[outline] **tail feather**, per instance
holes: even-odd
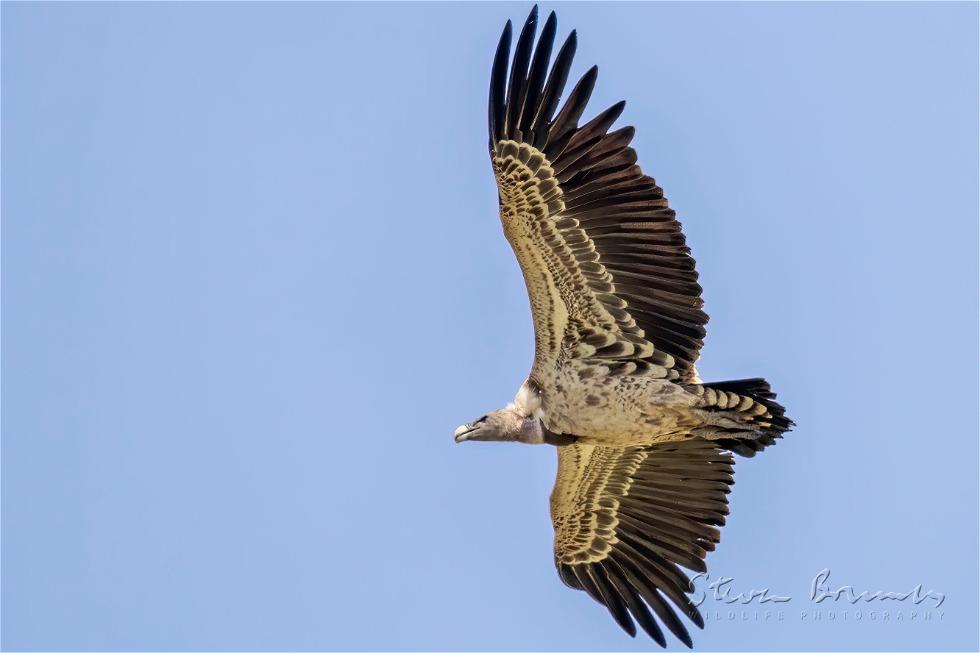
[[[732,431],[732,437],[723,437],[715,439],[718,445],[745,457],[751,457],[772,444],[796,424],[785,415],[785,408],[775,400],[776,396],[767,381],[761,377],[721,382],[704,383],[699,393],[705,401],[705,407],[711,409],[737,411],[750,417],[745,424],[750,428],[739,438],[739,431]]]

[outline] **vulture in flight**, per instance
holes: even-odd
[[[554,558],[561,581],[603,604],[622,628],[635,637],[637,624],[664,647],[664,627],[690,647],[692,642],[678,611],[701,629],[704,620],[688,596],[695,590],[682,568],[703,573],[705,555],[717,545],[733,477],[733,453],[750,457],[770,445],[793,425],[762,378],[710,383],[701,382],[695,368],[707,324],[694,261],[674,213],[654,179],[644,174],[630,145],[634,127],[612,128],[625,106],[620,101],[584,123],[581,119],[597,79],[597,67],[589,68],[561,103],[577,44],[573,30],[552,60],[557,18],[551,12],[534,44],[539,15],[535,6],[521,30],[511,59],[512,25],[507,21],[494,57],[489,90],[489,154],[498,187],[500,222],[521,268],[529,294],[535,337],[533,368],[511,404],[456,429],[455,441],[507,441],[555,445],[558,455],[557,479],[549,502],[555,531]]]

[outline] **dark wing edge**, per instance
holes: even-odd
[[[689,597],[695,588],[681,567],[697,572],[706,572],[704,559],[720,540],[720,530],[728,513],[727,496],[734,481],[733,457],[709,441],[698,438],[689,441],[629,449],[575,446],[559,448],[559,475],[552,498],[552,514],[556,529],[555,565],[564,584],[583,591],[607,608],[619,625],[630,635],[636,635],[634,619],[649,636],[663,646],[667,646],[661,623],[688,647],[692,647],[692,639],[675,609],[703,629],[703,618]],[[574,483],[582,483],[581,491],[574,489]],[[563,493],[563,483],[573,490]]]
[[[564,198],[564,208],[555,218],[557,223],[584,230],[593,245],[579,260],[581,271],[614,298],[608,305],[611,311],[626,311],[657,349],[672,356],[679,381],[695,379],[694,366],[703,343],[708,316],[703,312],[702,289],[681,227],[656,181],[642,172],[635,151],[629,146],[635,130],[629,126],[609,131],[626,104],[619,101],[583,125],[578,125],[595,85],[598,67],[592,66],[577,82],[561,109],[557,110],[568,78],[577,43],[575,30],[569,35],[556,56],[548,74],[544,75],[553,47],[557,25],[554,11],[548,16],[536,48],[532,48],[538,17],[535,5],[519,35],[509,72],[508,67],[512,27],[508,20],[497,48],[492,69],[488,108],[489,144],[491,155],[499,141],[508,140],[529,144],[543,153],[555,173]]]

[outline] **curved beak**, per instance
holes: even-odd
[[[479,428],[472,426],[469,424],[465,424],[458,427],[454,432],[454,439],[457,444],[468,440]]]

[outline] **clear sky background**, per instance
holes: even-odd
[[[525,289],[496,215],[496,194],[486,153],[485,105],[491,56],[505,19],[524,20],[530,4],[2,4],[2,387],[2,646],[10,649],[474,649],[651,650],[650,640],[630,640],[587,595],[564,588],[553,569],[547,503],[557,459],[550,447],[452,443],[452,428],[510,400],[529,369],[532,335]],[[978,240],[978,4],[968,3],[557,4],[560,34],[579,28],[576,75],[595,62],[601,71],[590,115],[624,97],[641,164],[667,190],[697,257],[711,321],[700,370],[707,381],[766,375],[799,425],[780,445],[738,466],[730,520],[709,563],[712,577],[732,576],[734,592],[766,587],[793,600],[781,607],[750,605],[729,622],[724,602],[706,601],[708,627],[694,637],[702,650],[976,649],[978,602],[977,244]],[[825,567],[834,586],[907,592],[920,583],[947,596],[943,606],[821,604],[823,620],[813,622],[808,584]]]

